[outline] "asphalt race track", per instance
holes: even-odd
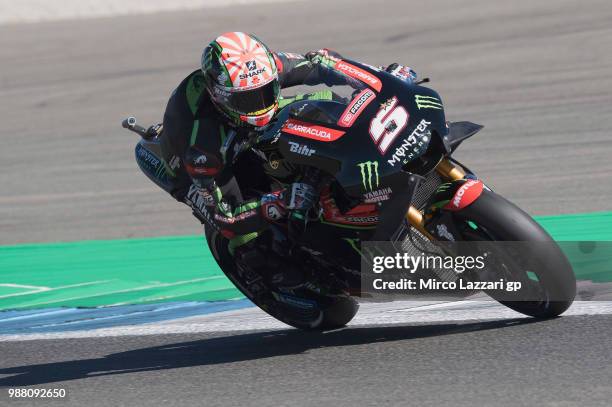
[[[312,406],[376,406],[380,405],[417,406],[608,406],[612,396],[609,333],[612,316],[588,316],[569,316],[547,321],[537,321],[526,318],[504,318],[488,321],[451,321],[426,324],[359,326],[322,334],[307,333],[294,330],[243,331],[231,333],[209,333],[70,339],[0,343],[5,368],[0,368],[0,387],[65,388],[69,399],[51,405],[135,406],[156,405],[176,406],[279,405]]]
[[[612,110],[612,4],[604,0],[584,2],[563,0],[492,2],[487,0],[420,2],[317,1],[271,4],[112,18],[0,26],[0,141],[0,244],[199,233],[200,228],[188,211],[160,191],[140,173],[132,157],[136,138],[118,127],[122,118],[133,113],[143,124],[159,120],[170,92],[186,74],[197,67],[202,46],[219,32],[239,29],[256,33],[274,49],[301,52],[322,47],[333,48],[351,58],[375,64],[405,62],[432,80],[431,85],[444,97],[448,120],[469,120],[486,125],[482,133],[463,145],[456,156],[505,196],[534,215],[611,210],[612,192],[612,147],[610,125]],[[292,405],[547,406],[609,406],[611,397],[612,316],[583,314],[544,321],[505,317],[483,321],[462,320],[357,326],[321,335],[280,329],[0,342],[0,386],[65,387],[72,405],[284,405],[288,399]]]
[[[0,171],[0,244],[199,233],[199,227],[187,209],[174,201],[141,175],[132,156],[137,136],[120,128],[121,119],[132,113],[145,125],[161,119],[169,94],[182,78],[198,66],[202,46],[221,32],[237,29],[255,32],[275,49],[301,52],[326,46],[353,58],[374,64],[405,62],[432,80],[431,86],[443,96],[448,120],[469,120],[487,126],[478,136],[461,147],[457,156],[497,190],[533,215],[609,210],[612,187],[609,177],[612,151],[608,118],[612,112],[612,27],[612,6],[607,0],[589,1],[588,6],[564,0],[492,2],[486,0],[422,2],[391,1],[381,5],[363,1],[316,1],[209,9],[201,12],[183,12],[63,22],[0,26],[0,116],[2,120],[0,158],[4,171]]]

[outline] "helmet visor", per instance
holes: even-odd
[[[226,108],[234,112],[242,115],[251,116],[260,115],[274,107],[278,100],[280,92],[279,81],[276,79],[261,87],[248,90],[240,90],[224,88],[218,88],[214,89],[215,99]]]

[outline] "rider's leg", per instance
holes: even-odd
[[[275,228],[270,228],[262,232],[256,232],[245,235],[235,237],[229,241],[229,249],[238,262],[242,263],[248,271],[254,272],[257,276],[251,276],[251,278],[261,277],[267,282],[282,287],[294,287],[304,282],[304,274],[299,266],[292,261],[288,254],[288,243],[284,234]]]

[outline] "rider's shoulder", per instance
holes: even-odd
[[[173,92],[171,96],[171,101],[180,105],[187,105],[192,114],[195,114],[198,108],[202,96],[205,92],[205,85],[204,76],[201,70],[199,69],[192,72],[181,81],[181,82]]]
[[[192,92],[201,93],[205,90],[205,85],[204,76],[201,70],[197,69],[185,77],[178,86],[175,91],[175,93],[188,93]]]
[[[203,88],[204,78],[202,71],[198,69],[190,73],[185,77],[181,81],[178,85],[173,92],[173,94],[184,92],[188,86],[198,85]]]

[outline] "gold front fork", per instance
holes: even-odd
[[[440,174],[443,179],[451,181],[463,179],[465,176],[465,172],[460,168],[454,165],[448,158],[445,158],[440,161],[435,170]]]
[[[464,171],[460,168],[456,166],[447,158],[443,158],[437,166],[435,170],[439,173],[444,180],[454,181],[453,180],[463,179],[465,175]],[[406,218],[411,225],[430,240],[436,240],[425,228],[423,214],[418,209],[413,206],[410,206],[406,214]]]

